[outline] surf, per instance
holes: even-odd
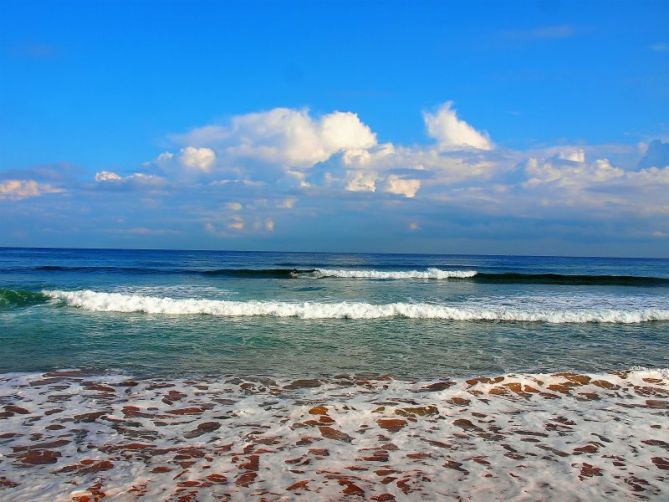
[[[266,317],[312,319],[382,319],[387,318],[428,319],[460,321],[516,322],[575,323],[619,323],[626,324],[669,320],[669,309],[652,307],[602,308],[585,307],[573,309],[519,306],[466,304],[448,305],[419,302],[415,303],[398,302],[383,304],[375,304],[364,302],[294,302],[263,300],[234,301],[193,298],[173,298],[84,290],[76,291],[46,290],[42,293],[56,302],[61,302],[69,306],[95,312],[139,313],[167,315],[206,315],[220,317]]]

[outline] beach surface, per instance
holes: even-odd
[[[447,500],[545,500],[666,499],[669,493],[669,371],[641,370],[601,374],[566,373],[487,376],[467,379],[401,380],[381,376],[341,375],[327,379],[274,380],[269,378],[135,379],[123,374],[96,375],[76,370],[5,375],[0,377],[0,496],[5,500],[183,500]]]

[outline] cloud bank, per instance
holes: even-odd
[[[63,214],[81,211],[101,215],[94,208],[105,204],[105,212],[94,225],[116,235],[128,234],[137,237],[173,239],[180,234],[211,242],[247,238],[320,240],[322,236],[388,239],[391,234],[443,242],[454,236],[470,239],[508,239],[548,235],[576,241],[588,230],[606,239],[647,239],[669,245],[669,144],[657,139],[640,145],[556,145],[521,151],[497,146],[487,131],[469,123],[457,113],[453,102],[448,101],[422,114],[426,135],[423,144],[380,142],[378,133],[356,113],[342,110],[317,115],[306,109],[280,108],[234,116],[222,123],[210,124],[168,136],[173,147],[129,171],[101,170],[86,180],[62,181],[57,184],[32,172],[0,180],[0,204],[9,207],[23,199],[38,199],[50,193],[49,204],[60,199]],[[42,207],[34,203],[36,215]]]

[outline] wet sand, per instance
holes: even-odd
[[[344,375],[320,380],[275,380],[267,378],[135,379],[119,374],[93,375],[74,370],[37,374],[0,375],[0,499],[16,501],[93,500],[364,500],[542,500],[667,499],[669,492],[669,373],[665,369],[594,375],[568,373],[412,381]]]

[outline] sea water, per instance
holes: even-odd
[[[447,255],[352,254],[125,250],[24,249],[0,248],[0,372],[41,371],[73,367],[96,371],[123,371],[141,376],[267,375],[275,377],[324,376],[345,373],[389,374],[398,377],[423,378],[518,372],[531,373],[570,370],[588,372],[669,367],[669,260]]]

